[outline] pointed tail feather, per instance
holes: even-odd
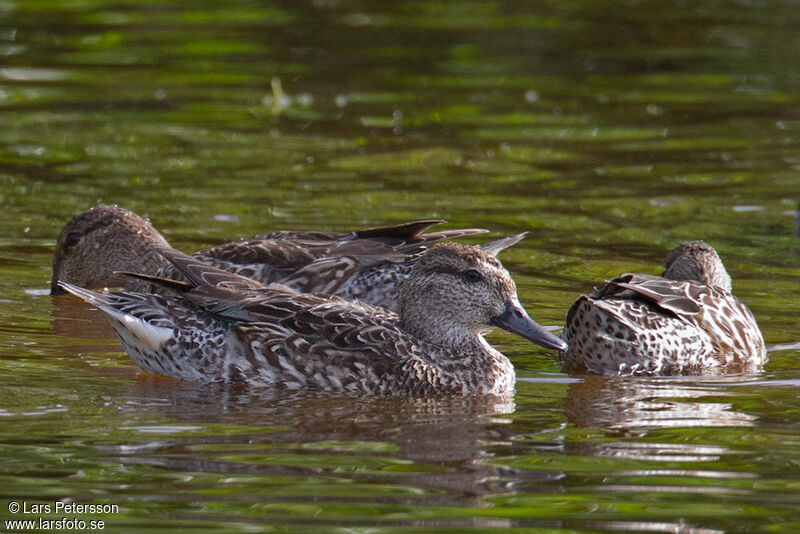
[[[198,287],[206,286],[244,289],[254,289],[263,288],[264,285],[254,280],[210,266],[195,258],[170,247],[155,246],[156,251],[166,258],[186,279],[191,286]]]
[[[98,293],[79,286],[73,285],[59,280],[57,283],[59,287],[65,291],[74,295],[88,303],[96,306],[99,308],[102,306],[109,306],[112,302],[110,298],[105,294]]]
[[[117,333],[125,350],[138,366],[148,372],[181,378],[196,379],[200,378],[191,366],[184,368],[172,365],[169,358],[165,360],[156,356],[170,339],[174,339],[177,325],[170,308],[163,308],[164,296],[127,292],[119,293],[99,293],[63,282],[59,282],[60,287],[99,309],[105,316],[111,326]]]
[[[427,220],[415,221],[398,225],[363,229],[353,232],[360,239],[394,240],[405,241],[396,245],[398,252],[410,253],[418,251],[421,245],[429,244],[446,239],[452,239],[477,234],[488,233],[487,229],[474,228],[447,230],[424,234],[424,231],[433,226],[446,222],[440,219],[435,220]]]
[[[447,230],[423,234],[412,240],[395,248],[398,252],[413,253],[419,251],[423,246],[435,243],[439,241],[458,238],[472,235],[488,233],[488,229],[471,228],[467,229],[463,229]]]
[[[193,286],[189,283],[173,279],[139,273],[124,271],[114,271],[114,273],[133,278],[138,279],[179,292],[185,292],[191,290]]]
[[[529,232],[522,232],[522,233],[500,239],[484,244],[478,245],[478,247],[493,256],[497,256],[502,251],[514,245],[523,239]]]
[[[407,239],[413,239],[417,238],[427,229],[433,226],[447,222],[441,219],[433,219],[431,220],[423,220],[388,226],[367,228],[354,231],[355,235],[360,238],[384,238]]]

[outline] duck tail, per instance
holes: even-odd
[[[391,226],[368,228],[354,231],[355,236],[361,239],[373,239],[386,242],[398,252],[409,254],[420,251],[421,247],[443,240],[450,239],[489,232],[485,229],[473,228],[446,230],[436,232],[424,233],[427,229],[447,221],[441,219],[415,221]]]
[[[108,295],[95,292],[82,287],[78,286],[62,281],[58,281],[57,284],[63,290],[80,298],[86,302],[102,309],[111,307],[113,300]]]
[[[419,238],[422,233],[427,229],[433,226],[444,223],[446,220],[438,219],[433,219],[429,220],[423,220],[389,226],[366,228],[354,231],[355,235],[360,238],[391,238],[407,240]]]
[[[500,239],[484,244],[478,245],[479,248],[493,256],[497,256],[502,251],[514,245],[523,239],[529,232],[522,232],[522,233]]]
[[[192,284],[186,282],[150,275],[125,271],[114,271],[114,274],[117,274],[145,281],[155,285],[167,288],[176,292],[187,292],[193,288]]]

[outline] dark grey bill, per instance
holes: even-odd
[[[491,319],[493,325],[520,336],[546,348],[555,349],[561,351],[566,351],[568,347],[566,342],[552,334],[532,319],[516,299],[508,299],[506,303],[503,313]]]
[[[50,294],[53,295],[62,295],[68,293],[58,285],[58,281],[57,280],[53,280],[51,287]]]

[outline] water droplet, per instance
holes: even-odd
[[[540,97],[539,93],[536,91],[531,89],[531,90],[526,91],[524,96],[525,100],[529,103],[534,103],[538,101]]]

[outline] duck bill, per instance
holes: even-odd
[[[562,351],[566,351],[568,347],[567,343],[554,335],[545,329],[531,318],[515,297],[507,301],[503,313],[491,319],[491,324],[529,340],[543,347]]]
[[[67,293],[65,290],[58,285],[58,281],[57,279],[53,279],[51,283],[50,294],[53,295],[63,295]]]

